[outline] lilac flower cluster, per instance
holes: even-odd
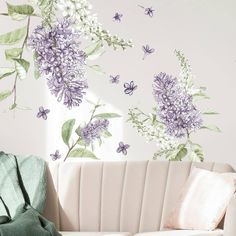
[[[161,73],[155,76],[153,87],[154,96],[158,104],[158,114],[161,120],[166,126],[166,130],[169,135],[179,138],[183,137],[192,131],[201,127],[202,121],[200,113],[194,105],[192,100],[192,96],[187,93],[185,89],[181,88],[178,83],[177,79],[165,73]]]
[[[91,144],[95,139],[99,139],[101,137],[102,133],[106,131],[108,127],[109,123],[110,122],[106,119],[102,119],[104,120],[97,120],[93,122],[88,123],[86,126],[81,129],[81,136],[87,145]]]
[[[47,75],[49,90],[50,88],[52,94],[57,97],[59,103],[63,98],[63,103],[69,108],[79,105],[82,101],[85,90],[88,86],[86,80],[84,79],[85,67],[84,69],[86,56],[84,52],[80,50],[79,32],[73,29],[73,22],[68,19],[57,23],[51,28],[46,28],[43,26],[38,26],[29,38],[29,45],[35,53],[35,60],[41,74]]]

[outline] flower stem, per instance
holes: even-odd
[[[100,101],[99,99],[96,105],[95,104],[93,111],[92,109],[92,113],[89,121],[88,124],[91,123],[92,119],[93,121],[94,115],[97,109],[100,105],[99,103]]]
[[[80,136],[75,143],[70,147],[69,148],[66,155],[64,159],[64,163],[65,162],[67,158],[68,158],[70,153],[74,148],[80,140]]]
[[[21,47],[22,51],[21,50],[20,57],[18,58],[22,59],[23,54],[23,50],[27,42],[27,41],[29,34],[30,18],[30,16],[28,16],[27,23],[27,28],[26,35],[23,42]],[[18,74],[16,74],[14,81],[13,90],[12,88],[13,98],[13,103],[12,107],[15,106],[16,108],[17,90],[17,86]]]
[[[0,13],[0,16],[5,16],[9,17],[11,16],[7,13]],[[36,14],[32,14],[29,16],[40,17],[40,16]]]
[[[64,159],[64,163],[65,162],[67,158],[68,158],[70,153],[78,143],[81,139],[81,137],[79,137],[75,143],[70,147],[69,148]],[[92,119],[93,121],[94,115],[95,113],[100,104],[99,105],[100,100],[99,99],[96,105],[94,105],[94,109],[92,111],[91,116],[88,123],[91,123]],[[85,150],[86,148],[86,144],[84,148]]]

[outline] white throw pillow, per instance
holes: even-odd
[[[236,189],[235,182],[236,177],[236,173],[218,173],[205,170],[194,167],[191,172],[186,182],[174,208],[167,220],[165,224],[165,228],[178,229],[210,230],[214,230],[218,225],[222,219],[225,213],[230,200],[232,197]]]

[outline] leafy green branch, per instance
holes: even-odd
[[[51,27],[51,25],[55,16],[55,8],[56,0],[38,0],[37,2],[37,6],[38,6],[41,12],[41,15],[43,22],[44,25]]]
[[[86,142],[81,134],[81,125],[75,127],[76,120],[74,119],[69,119],[62,125],[61,134],[63,142],[66,144],[68,149],[64,159],[65,162],[68,157],[74,157],[87,158],[98,159],[94,153],[93,154],[94,148],[94,144],[87,145]],[[98,109],[99,109],[104,106],[104,104],[96,103],[97,104],[92,103],[93,107],[90,117],[85,125],[87,125],[91,124],[94,120],[105,119],[119,118],[120,116],[119,114],[115,113],[97,113]],[[104,130],[99,139],[98,137],[99,146],[101,146],[103,141],[102,142],[102,137],[105,138],[109,138],[113,135],[107,130]],[[73,133],[75,137],[75,141],[73,141],[72,137]]]
[[[13,103],[9,109],[13,109],[17,107],[17,83],[18,79],[24,80],[28,71],[30,64],[27,60],[23,59],[23,52],[26,45],[29,34],[30,21],[30,17],[34,14],[34,10],[32,6],[28,5],[12,5],[8,3],[7,4],[8,11],[7,15],[11,17],[14,20],[19,21],[27,19],[26,26],[22,27],[10,32],[0,35],[0,45],[13,45],[19,43],[22,39],[23,41],[20,48],[16,47],[5,50],[5,56],[7,60],[13,63],[14,67],[4,68],[0,68],[0,79],[10,76],[15,74],[13,86],[12,90],[7,90],[0,92],[0,101],[4,100],[12,95],[13,97]]]

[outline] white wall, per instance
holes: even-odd
[[[236,85],[236,29],[235,25],[236,19],[236,0],[180,0],[118,1],[112,0],[108,1],[102,0],[98,1],[92,0],[93,8],[103,25],[112,32],[128,39],[132,39],[135,47],[124,52],[109,50],[99,59],[95,63],[101,65],[108,74],[104,76],[100,76],[88,71],[89,92],[88,98],[101,98],[108,106],[109,111],[121,113],[124,117],[113,122],[112,129],[114,136],[101,149],[97,149],[98,155],[107,158],[123,158],[115,152],[118,142],[122,140],[131,145],[127,159],[151,159],[156,147],[154,143],[147,144],[126,121],[128,109],[132,107],[138,106],[146,112],[150,111],[155,104],[152,94],[152,87],[153,75],[161,71],[178,76],[179,69],[177,60],[173,53],[174,49],[182,50],[189,60],[196,78],[195,82],[200,85],[207,86],[211,100],[204,102],[201,107],[214,109],[219,112],[219,116],[210,118],[209,122],[217,125],[223,130],[221,134],[204,131],[199,131],[194,137],[204,148],[206,160],[212,160],[220,162],[228,162],[236,167],[236,158],[234,150],[235,140],[234,135],[236,131],[235,117]],[[20,111],[10,112],[6,110],[11,103],[10,99],[0,103],[0,149],[9,152],[38,155],[47,158],[56,149],[60,149],[63,154],[65,150],[60,135],[60,125],[68,118],[78,117],[82,121],[88,109],[86,102],[80,107],[70,111],[57,104],[49,92],[44,79],[34,80],[31,71],[26,81],[19,82],[18,93],[18,100],[23,106],[31,107],[31,111]],[[0,17],[0,33],[6,32],[20,25],[11,21],[6,17]],[[51,112],[47,122],[35,118],[40,105],[50,107]],[[123,83],[134,80],[138,87],[133,96],[128,96],[123,93]],[[141,48],[144,44],[149,44],[157,50],[154,54],[142,60],[143,54]],[[109,74],[120,74],[122,82],[118,86],[109,84]],[[143,5],[147,7],[151,6],[156,10],[153,18],[144,15],[142,9],[137,4]],[[0,90],[11,88],[14,78],[6,78],[0,82]],[[116,11],[123,14],[122,23],[113,22],[112,18]],[[5,65],[3,49],[1,45],[0,54],[0,65]],[[2,13],[5,8],[5,2],[1,1],[0,7]],[[24,1],[14,1],[19,3]]]

